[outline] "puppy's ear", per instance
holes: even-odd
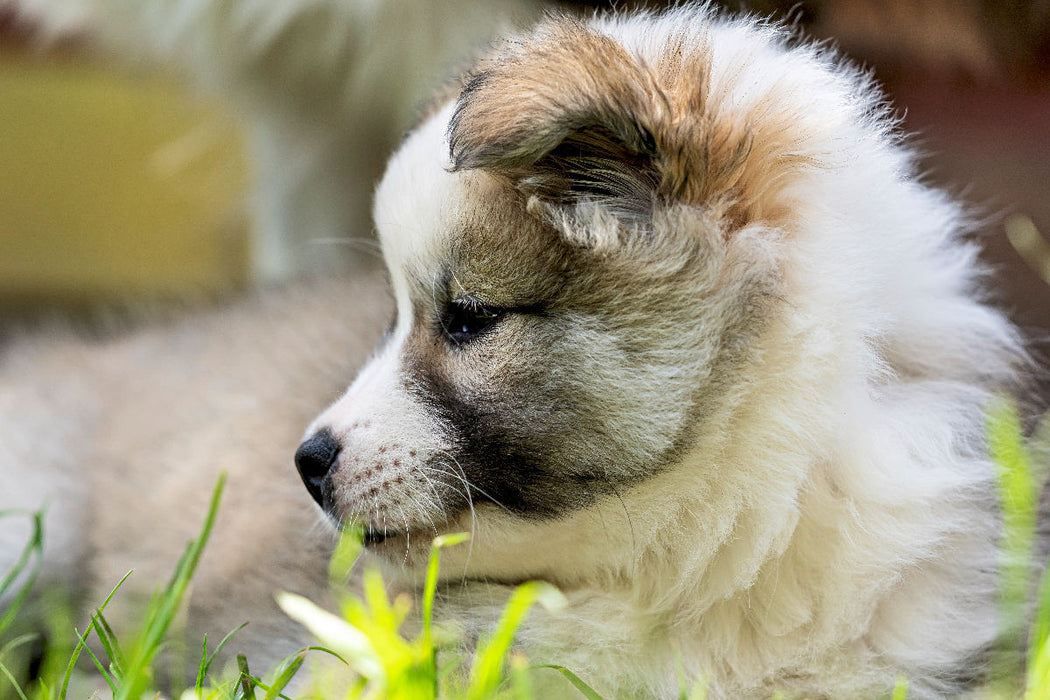
[[[509,175],[524,192],[558,204],[573,204],[585,199],[598,200],[614,214],[644,218],[651,210],[661,178],[655,129],[664,100],[652,74],[615,41],[570,18],[552,17],[533,35],[505,46],[480,65],[460,95],[448,130],[453,169],[487,168]]]

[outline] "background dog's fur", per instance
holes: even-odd
[[[193,639],[204,633],[217,640],[247,620],[234,646],[249,650],[261,670],[308,642],[304,632],[280,613],[272,597],[277,590],[298,591],[322,602],[327,592],[327,558],[334,540],[330,529],[322,527],[290,461],[305,425],[348,382],[373,347],[390,312],[389,296],[380,277],[365,274],[353,281],[320,281],[257,295],[221,308],[89,343],[62,332],[23,337],[7,346],[0,365],[0,508],[46,508],[44,569],[40,589],[59,584],[85,608],[97,606],[126,572],[135,571],[109,608],[119,629],[134,625],[145,601],[170,576],[187,542],[200,530],[211,489],[221,471],[230,478],[217,525],[194,584],[187,620]],[[0,569],[7,570],[30,533],[12,515],[0,527]]]

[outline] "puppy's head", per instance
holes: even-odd
[[[474,536],[464,574],[511,580],[550,575],[579,565],[590,527],[580,523],[608,503],[628,508],[633,490],[659,475],[678,468],[710,418],[733,393],[754,337],[766,324],[778,286],[775,233],[791,208],[782,186],[784,170],[799,166],[798,141],[785,131],[776,110],[754,124],[723,108],[710,83],[710,53],[701,32],[690,30],[667,39],[654,55],[644,58],[604,31],[564,18],[552,18],[530,35],[505,44],[480,63],[457,100],[436,112],[409,136],[392,160],[377,193],[375,216],[396,298],[397,314],[389,333],[347,393],[314,422],[299,456],[300,470],[316,498],[334,519],[365,524],[369,547],[414,570],[421,564],[435,533],[470,529]],[[631,539],[629,517],[599,525],[612,541]]]

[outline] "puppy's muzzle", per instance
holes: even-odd
[[[308,491],[317,503],[328,512],[330,505],[331,482],[329,476],[334,470],[340,450],[339,444],[328,429],[322,429],[302,443],[296,451],[294,459],[299,473]]]

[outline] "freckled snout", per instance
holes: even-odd
[[[331,505],[330,500],[330,481],[329,476],[333,470],[340,450],[339,444],[328,429],[322,429],[302,443],[296,451],[294,459],[299,473],[308,491],[317,503],[327,511]]]

